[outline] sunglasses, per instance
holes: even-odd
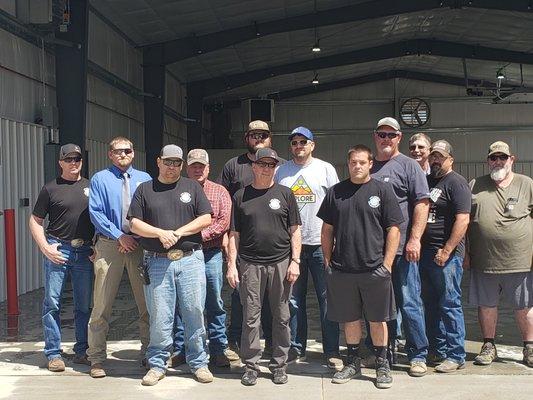
[[[277,163],[273,162],[270,163],[261,161],[258,161],[254,163],[261,168],[266,168],[273,169],[276,167]]]
[[[488,157],[490,161],[494,161],[492,162],[499,160],[503,161],[507,161],[509,158],[510,157],[506,154],[502,154],[498,155],[497,154],[493,154]]]
[[[176,160],[166,159],[162,159],[162,163],[166,166],[170,166],[179,167],[182,165],[182,160]]]
[[[399,136],[399,135],[398,131],[394,132],[375,131],[375,133],[379,138],[383,139],[387,138],[392,139],[394,139]]]
[[[62,161],[66,163],[70,163],[75,162],[73,163],[78,163],[82,161],[82,157],[77,156],[79,157],[65,157]]]
[[[310,140],[304,139],[300,140],[295,140],[291,141],[291,145],[294,146],[303,145],[301,146],[306,146],[309,141]]]
[[[268,133],[264,132],[260,133],[251,133],[246,136],[249,138],[251,138],[255,140],[265,140],[270,136]]]
[[[122,149],[113,149],[111,152],[115,155],[122,155],[120,154],[125,153],[127,155],[131,154],[133,151],[133,149],[129,148],[126,148]]]
[[[427,147],[426,146],[412,145],[410,147],[409,145],[409,150],[413,151],[417,149],[427,149]]]

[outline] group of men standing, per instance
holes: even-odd
[[[361,375],[360,348],[363,324],[367,320],[367,345],[375,356],[376,388],[392,387],[391,356],[397,339],[404,336],[410,376],[425,376],[428,364],[433,363],[437,372],[452,372],[465,366],[465,333],[461,286],[464,267],[471,266],[470,302],[478,306],[484,344],[474,363],[488,365],[497,357],[494,341],[500,290],[513,307],[524,342],[524,363],[533,367],[533,180],[512,172],[514,158],[505,142],[492,143],[487,157],[490,173],[469,183],[453,170],[454,150],[444,139],[432,143],[425,134],[414,135],[409,142],[411,158],[402,154],[398,148],[403,135],[397,120],[387,117],[380,120],[373,133],[375,152],[361,144],[348,151],[349,178],[340,183],[334,166],[313,156],[316,143],[310,129],[297,126],[288,137],[292,160],[282,160],[272,148],[270,128],[264,121],[251,121],[244,135],[247,152],[226,162],[217,184],[209,180],[209,155],[204,149],[192,149],[185,158],[182,149],[175,145],[164,146],[157,160],[159,174],[155,178],[133,168],[134,148],[130,140],[119,136],[109,143],[111,166],[87,180],[81,176],[82,152],[76,144],[63,145],[60,151],[61,176],[43,187],[30,218],[30,229],[45,258],[45,298],[42,307],[46,354],[50,371],[63,371],[60,326],[61,295],[67,275],[71,275],[74,297],[76,338],[74,362],[89,364],[92,378],[105,377],[106,342],[112,308],[125,267],[139,312],[141,362],[148,370],[141,384],[154,385],[165,376],[166,368],[186,362],[199,383],[214,380],[207,363],[224,366],[241,357],[245,369],[240,382],[248,387],[257,383],[260,356],[267,354],[274,384],[287,383],[287,364],[305,359],[307,339],[306,285],[311,274],[318,299],[325,364],[336,371],[331,382],[344,383]],[[226,315],[221,297],[223,281],[223,254],[227,257],[227,280],[232,288],[231,321],[226,333]],[[339,322],[344,325],[347,353],[343,363],[339,351]],[[263,352],[260,343],[261,331],[266,344]],[[185,162],[188,177],[180,176]],[[43,222],[48,215],[49,223],[45,231]]]

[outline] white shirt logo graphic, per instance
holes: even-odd
[[[83,192],[86,197],[89,197],[89,187],[85,188],[84,187]]]
[[[430,198],[434,204],[436,202],[442,193],[442,190],[437,188],[433,188],[430,193]]]
[[[279,200],[275,198],[269,201],[269,207],[274,210],[276,210],[280,209],[280,200]]]
[[[375,208],[379,207],[380,203],[380,198],[377,196],[371,196],[368,201],[368,203],[370,207]]]
[[[180,200],[184,203],[188,203],[190,202],[192,198],[190,193],[186,192],[184,192],[180,194]]]

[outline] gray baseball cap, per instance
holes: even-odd
[[[270,148],[261,148],[259,149],[258,149],[255,155],[256,157],[256,161],[257,161],[263,158],[271,158],[275,160],[277,162],[279,162],[279,158],[275,150],[274,150]]]
[[[174,158],[183,159],[183,153],[182,149],[178,146],[173,144],[170,144],[163,147],[160,154],[160,158],[163,159]]]

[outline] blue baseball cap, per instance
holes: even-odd
[[[291,133],[288,139],[288,140],[292,140],[293,137],[297,135],[300,135],[305,137],[309,140],[314,141],[312,132],[308,129],[302,126],[295,128]]]

